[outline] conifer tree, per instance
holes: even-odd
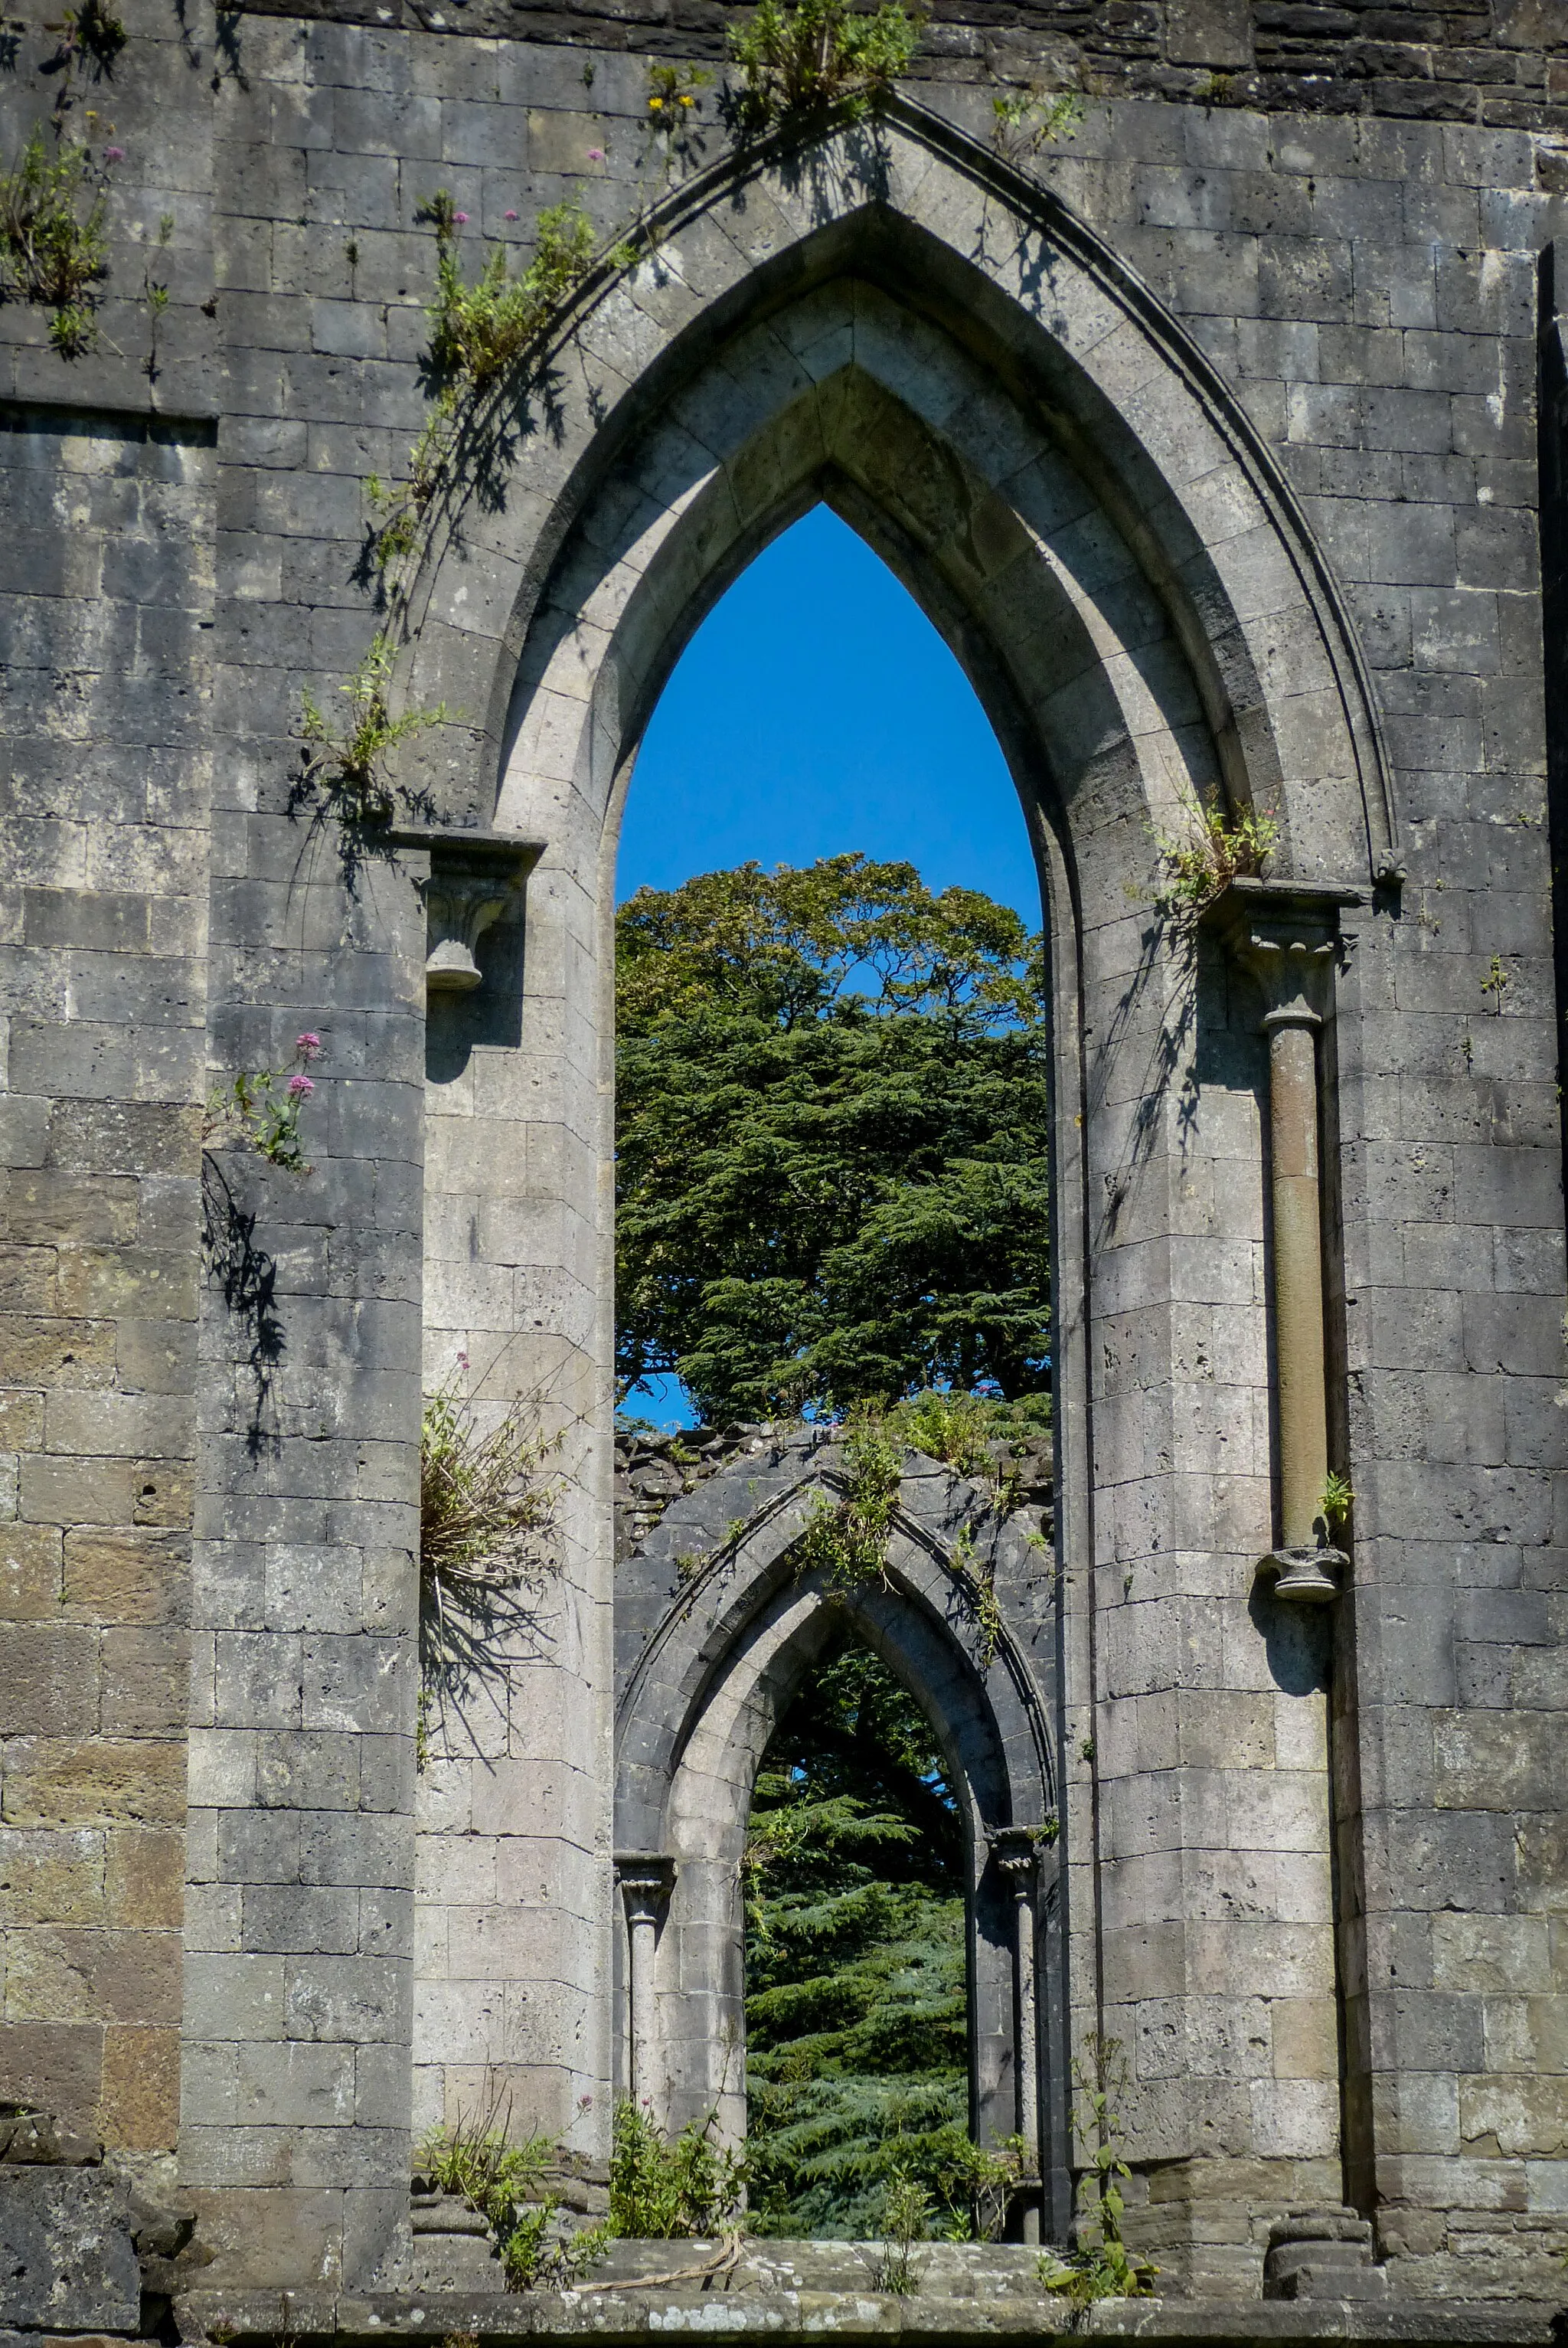
[[[748,2163],[752,2226],[771,2235],[865,2238],[879,2232],[888,2181],[905,2174],[924,2185],[949,2228],[968,2225],[969,2168],[964,1836],[929,1731],[912,1700],[886,1667],[861,1647],[844,1643],[817,1665],[770,1743],[757,1779],[746,1859]]]
[[[757,864],[697,877],[673,891],[640,891],[619,911],[617,932],[617,1345],[622,1392],[655,1373],[676,1371],[708,1420],[817,1414],[939,1386],[1018,1395],[1049,1384],[1048,1074],[1040,946],[1012,911],[971,890],[927,891],[912,867],[849,854],[767,874]]]

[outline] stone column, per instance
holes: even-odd
[[[1354,891],[1242,879],[1229,885],[1211,916],[1236,959],[1257,979],[1266,1003],[1261,1026],[1269,1045],[1270,1187],[1277,1459],[1277,1546],[1261,1560],[1260,1570],[1276,1577],[1276,1595],[1298,1602],[1327,1603],[1337,1598],[1347,1557],[1332,1542],[1322,1498],[1329,1469],[1325,1348],[1324,1271],[1319,1153],[1319,1034],[1332,1012],[1332,974],[1339,941],[1338,910],[1360,900]]]
[[[655,2120],[662,2118],[656,2092],[656,2001],[655,1960],[659,1917],[673,1886],[674,1861],[658,1853],[620,1853],[614,1862],[626,1911],[629,1942],[627,1978],[629,2083],[631,2100],[640,2106],[653,2104]]]
[[[1017,2133],[1026,2146],[1030,2165],[1023,2209],[1023,2240],[1037,2244],[1040,2239],[1040,2155],[1036,1959],[1040,1830],[1022,1826],[997,1830],[992,1841],[998,1866],[1013,1894],[1015,1920],[1015,2064]]]

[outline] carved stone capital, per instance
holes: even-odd
[[[415,875],[427,911],[426,994],[454,995],[474,990],[482,983],[476,953],[479,939],[507,909],[543,850],[543,844],[506,834],[423,826],[404,828],[393,834],[396,845],[426,852],[428,869]]]
[[[1017,1897],[1029,1897],[1038,1889],[1042,1849],[1048,1848],[1042,1829],[1027,1826],[1008,1826],[992,1829],[989,1838],[997,1866]]]
[[[1341,911],[1366,901],[1362,891],[1343,885],[1268,880],[1248,877],[1234,879],[1204,911],[1204,925],[1218,937],[1235,959],[1260,982],[1266,1006],[1260,1024],[1266,1033],[1283,1024],[1317,1028],[1332,1009],[1327,983],[1342,945]]]
[[[651,1852],[617,1852],[613,1860],[629,1924],[657,1922],[657,1919],[673,1887],[676,1870],[674,1860],[665,1854]]]

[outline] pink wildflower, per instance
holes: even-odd
[[[108,145],[104,149],[104,160],[108,163],[117,163],[125,159],[125,149],[118,145]]]
[[[296,1038],[296,1051],[313,1059],[321,1054],[322,1048],[320,1035],[313,1031],[305,1031]]]
[[[503,216],[507,222],[515,222],[519,216],[515,210],[507,210]]]
[[[605,159],[605,150],[597,147],[587,149],[587,159],[593,162],[602,162]]]
[[[313,1094],[315,1087],[313,1079],[302,1074],[296,1074],[290,1078],[287,1087],[288,1094],[302,1099]]]
[[[456,223],[459,225],[467,224],[469,215],[464,211],[454,211],[453,217]]]
[[[456,1357],[457,1365],[464,1372],[467,1372],[470,1366],[469,1358],[466,1351],[460,1351]]]

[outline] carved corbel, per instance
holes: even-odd
[[[1265,1001],[1260,1027],[1269,1042],[1270,1189],[1278,1464],[1278,1545],[1260,1561],[1259,1572],[1275,1577],[1276,1595],[1297,1602],[1327,1603],[1337,1595],[1348,1559],[1331,1541],[1322,1503],[1328,1470],[1324,1250],[1319,1158],[1321,1122],[1319,1038],[1334,1010],[1334,976],[1341,947],[1340,910],[1364,901],[1360,891],[1329,886],[1239,878],[1229,884],[1204,918],[1237,962],[1255,977]]]
[[[427,996],[456,995],[473,991],[482,981],[476,953],[480,938],[503,914],[543,852],[543,844],[500,833],[422,826],[401,828],[393,836],[396,846],[426,852],[427,868],[415,868],[415,880],[425,901],[427,923],[425,975]]]

